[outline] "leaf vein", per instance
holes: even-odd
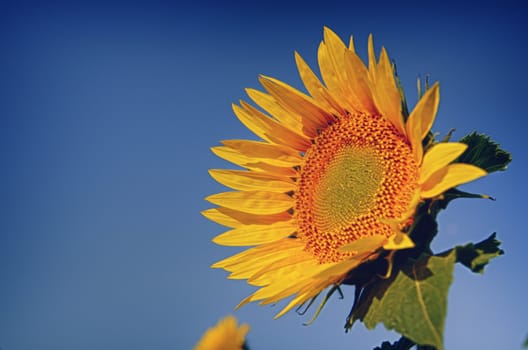
[[[430,320],[429,314],[422,295],[420,286],[418,282],[418,276],[416,272],[416,267],[417,266],[413,265],[412,270],[416,287],[417,294],[419,303],[423,313],[432,332],[434,337],[436,338],[436,344],[442,344],[442,342],[441,338],[433,324],[431,318]]]

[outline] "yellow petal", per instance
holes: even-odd
[[[256,159],[242,154],[238,151],[234,149],[227,147],[223,147],[212,147],[211,149],[214,154],[221,158],[240,166],[253,170],[260,172],[268,173],[273,175],[277,175],[287,177],[296,177],[298,172],[292,167],[281,167],[277,166],[267,163],[261,159]]]
[[[359,254],[361,253],[373,251],[381,247],[384,241],[385,243],[386,237],[381,235],[376,235],[372,236],[367,236],[356,240],[351,243],[347,244],[338,249],[342,252],[349,252]]]
[[[291,300],[289,304],[285,307],[278,313],[274,316],[274,320],[279,318],[292,309],[304,303],[308,300],[319,294],[324,288],[318,288],[315,286],[311,286],[310,290],[304,293],[299,294],[295,298]]]
[[[355,257],[348,259],[338,263],[328,264],[323,264],[327,267],[315,276],[315,278],[327,280],[329,281],[328,285],[335,283],[342,280],[346,275],[350,271],[362,263],[364,259],[368,254],[360,254]]]
[[[341,86],[346,86],[346,75],[343,70],[344,64],[344,55],[347,50],[346,46],[342,41],[337,34],[327,27],[324,27],[324,42],[327,50],[328,56],[334,71],[334,76]]]
[[[369,73],[369,77],[372,82],[376,82],[376,60],[372,34],[369,34],[368,41],[368,53],[369,63],[368,67]]]
[[[227,215],[226,215],[217,209],[227,209],[225,208],[212,208],[202,211],[201,214],[210,220],[219,224],[223,225],[227,227],[231,227],[233,228],[242,225],[239,221]]]
[[[306,88],[312,97],[322,106],[329,111],[334,111],[339,114],[345,114],[345,112],[341,105],[336,101],[327,89],[323,85],[315,74],[308,65],[299,54],[295,51],[295,58],[298,70],[301,78]]]
[[[395,81],[394,74],[388,55],[384,47],[382,50],[380,56],[379,63],[376,68],[375,81],[373,85],[375,88],[375,92],[374,97],[376,102],[376,106],[383,116],[391,122],[401,134],[405,135],[405,131],[402,114],[401,113],[401,97]]]
[[[247,191],[262,190],[272,192],[277,192],[282,193],[292,191],[296,189],[296,184],[288,178],[283,178],[266,174],[240,170],[210,169],[209,173],[215,180],[224,185],[232,188],[236,190]]]
[[[351,51],[346,51],[345,56],[344,66],[347,76],[348,82],[350,86],[350,90],[348,98],[352,106],[359,112],[364,113],[379,114],[374,102],[368,78],[368,71],[361,59],[356,54]]]
[[[281,123],[297,133],[305,136],[311,138],[315,137],[317,134],[315,125],[310,127],[310,128],[302,123],[301,117],[296,114],[294,114],[287,110],[272,96],[261,91],[249,88],[245,91],[251,99],[259,106],[269,113],[273,117]]]
[[[291,215],[285,212],[276,214],[266,215],[259,215],[246,213],[222,207],[211,208],[201,212],[204,216],[214,222],[227,227],[234,228],[242,226],[255,224],[260,225],[266,225],[281,221],[286,221],[291,220]]]
[[[273,318],[276,319],[281,316],[288,311],[294,306],[300,305],[305,301],[317,295],[326,288],[333,283],[323,280],[315,279],[308,277],[301,281],[293,288],[294,292],[297,296],[293,299],[289,305],[284,308],[282,311]],[[260,304],[276,303],[282,299],[284,299],[286,294],[291,295],[290,291],[286,291],[285,293],[278,294],[263,301]]]
[[[276,145],[263,142],[244,140],[225,140],[221,143],[231,149],[235,150],[240,154],[255,160],[256,161],[261,161],[271,165],[282,167],[292,167],[300,165],[302,162],[302,158],[298,152],[286,146]]]
[[[304,281],[309,280],[311,275],[315,272],[318,272],[323,268],[313,261],[306,261],[295,265],[290,265],[274,271],[272,276],[267,276],[272,282],[268,285],[257,290],[251,297],[251,301],[273,298],[273,300],[279,300],[287,297],[297,292],[300,288],[300,284]]]
[[[350,83],[345,67],[345,63],[347,59],[345,55],[349,52],[353,54],[353,49],[349,50],[335,32],[326,27],[324,28],[324,40],[319,47],[318,58],[320,69],[323,79],[328,87],[330,92],[346,111],[352,111],[365,112],[360,101],[357,101],[354,89],[355,85]]]
[[[400,217],[395,219],[398,223],[399,224],[404,222],[408,220],[414,213],[421,199],[420,193],[420,189],[416,189],[413,194],[413,196],[410,202],[406,211],[402,213]]]
[[[304,247],[295,239],[288,238],[277,241],[257,246],[246,250],[217,262],[210,267],[215,268],[222,268],[230,272],[234,272],[241,271],[248,268],[252,268],[251,273],[246,276],[240,278],[249,278],[263,267],[253,268],[257,263],[262,262],[264,265],[271,264],[276,261],[291,255]]]
[[[338,103],[342,107],[347,110],[352,110],[353,108],[349,103],[347,98],[347,94],[343,87],[345,87],[340,81],[337,76],[336,68],[327,47],[323,41],[319,46],[318,53],[318,57],[319,69],[324,82],[330,93]]]
[[[204,333],[202,337],[192,350],[218,350],[222,349],[226,350],[242,349],[245,342],[245,338],[250,328],[248,324],[237,324],[237,320],[234,316],[230,315],[220,320],[215,326],[210,328]]]
[[[436,82],[424,95],[417,104],[407,120],[406,128],[408,137],[411,142],[411,144],[415,158],[420,165],[423,153],[422,146],[422,141],[432,127],[438,109],[439,101],[439,86]]]
[[[279,318],[294,307],[302,304],[309,299],[316,296],[333,283],[330,281],[315,279],[309,276],[301,280],[296,284],[292,285],[289,289],[286,289],[260,302],[261,305],[273,303],[276,303],[296,293],[296,295],[287,306],[278,313],[274,318],[275,319]]]
[[[289,255],[282,260],[278,260],[266,266],[262,269],[255,273],[247,282],[253,285],[266,285],[272,281],[266,278],[262,279],[261,277],[271,272],[282,268],[286,266],[293,265],[310,260],[314,260],[313,255],[304,251],[304,249],[301,249],[293,254]]]
[[[235,306],[235,310],[236,310],[245,305],[249,303],[250,301],[251,303],[251,299],[252,295],[249,295],[249,296],[245,298],[241,301],[240,300],[239,304]]]
[[[460,163],[455,163],[450,165],[436,172],[444,174],[439,180],[434,173],[423,186],[421,194],[422,198],[431,198],[439,195],[449,189],[458,186],[458,185],[472,181],[486,175],[488,173],[480,168],[473,165]]]
[[[271,268],[264,272],[257,271],[253,277],[248,282],[253,285],[262,285],[271,286],[268,288],[281,288],[290,281],[295,282],[291,285],[297,284],[304,279],[310,278],[313,273],[314,269],[320,269],[320,265],[312,256],[312,259],[306,259],[302,258],[295,264],[284,264],[276,268]],[[305,247],[303,247],[297,251],[293,250],[291,256],[304,256],[307,254],[301,250]],[[274,287],[273,284],[278,284],[278,286]]]
[[[212,241],[218,244],[228,246],[249,246],[272,242],[286,237],[293,233],[297,228],[294,222],[290,221],[291,222],[280,222],[269,225],[249,225],[240,227],[226,232],[215,237]]]
[[[335,56],[341,56],[346,48],[345,44],[337,34],[329,28],[325,26],[323,30],[324,41],[330,50],[331,53]]]
[[[348,47],[350,51],[355,52],[355,48],[353,36],[351,34],[349,42],[349,47]]]
[[[434,144],[426,153],[423,159],[422,169],[419,182],[421,184],[425,183],[433,173],[446,166],[457,158],[469,147],[465,143],[448,142]]]
[[[240,262],[235,265],[228,266],[225,270],[233,272],[227,277],[230,279],[249,279],[256,273],[270,264],[277,260],[281,260],[285,258],[290,254],[295,253],[299,248],[284,249],[280,248],[281,250],[270,251],[268,254],[264,255],[259,258],[253,257],[246,261]],[[260,284],[256,283],[249,283],[255,286],[260,286]],[[272,243],[279,242],[280,241],[275,241]]]
[[[240,101],[241,107],[234,104],[232,105],[234,113],[243,124],[254,133],[261,138],[271,143],[287,145],[299,151],[305,151],[310,146],[310,142],[308,138],[295,132],[268,116],[243,101]]]
[[[383,247],[386,250],[398,250],[411,248],[415,246],[414,242],[412,240],[407,234],[400,232],[398,232],[389,237]]]
[[[206,200],[214,204],[232,209],[254,214],[260,214],[264,215],[269,214],[275,214],[289,210],[294,205],[293,200],[290,196],[280,193],[276,193],[261,191],[252,191],[250,192],[224,192],[212,195],[206,198]]]
[[[327,126],[329,121],[333,121],[334,117],[322,108],[317,105],[315,101],[308,96],[302,93],[296,89],[274,78],[264,76],[260,76],[259,81],[263,86],[279,103],[282,107],[294,114],[300,116],[303,124],[310,128],[320,129]]]
[[[284,308],[276,315],[275,315],[274,319],[277,319],[296,306],[301,305],[310,299],[316,297],[324,290],[328,287],[333,284],[331,281],[323,280],[317,279],[319,280],[309,280],[304,282],[298,292],[296,297]]]

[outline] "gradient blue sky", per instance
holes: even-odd
[[[238,250],[211,244],[210,239],[224,229],[198,214],[210,206],[202,198],[224,189],[208,177],[207,169],[228,166],[208,150],[222,139],[253,137],[233,116],[230,104],[245,97],[244,87],[258,87],[257,74],[271,75],[301,88],[292,53],[297,50],[313,67],[324,24],[345,38],[353,33],[358,51],[365,58],[367,35],[373,32],[377,51],[383,44],[396,63],[411,105],[416,102],[416,77],[428,74],[441,84],[441,104],[434,130],[443,134],[454,126],[456,139],[475,129],[490,135],[515,156],[509,170],[464,186],[466,190],[492,194],[498,201],[466,200],[455,202],[440,217],[440,234],[434,246],[438,251],[470,241],[479,241],[496,230],[507,254],[494,261],[480,277],[457,265],[449,300],[445,337],[446,349],[518,349],[528,331],[526,253],[528,246],[525,219],[527,152],[523,147],[526,139],[527,13],[521,2],[482,2],[477,8],[459,2],[453,5],[358,3],[329,1],[317,3],[261,2],[171,4],[163,2],[0,2],[0,346],[1,350],[110,349],[190,349],[205,329],[233,310],[233,306],[254,290],[241,281],[227,281],[225,272],[208,268],[210,264]],[[252,326],[248,339],[252,349],[368,349],[399,336],[380,327],[368,332],[359,324],[347,335],[342,328],[353,299],[353,289],[344,287],[345,300],[332,299],[312,327],[301,326],[308,319],[294,314],[273,321],[278,308],[247,305],[234,314]]]

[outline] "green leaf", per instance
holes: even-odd
[[[490,237],[476,244],[470,243],[463,246],[459,246],[455,247],[457,257],[457,261],[469,268],[476,273],[484,273],[484,267],[494,258],[504,254],[503,250],[499,248],[501,241],[496,239],[496,233],[493,233]]]
[[[383,323],[387,329],[393,329],[417,344],[433,346],[439,350],[443,350],[443,338],[444,324],[447,307],[447,296],[449,287],[452,282],[452,277],[456,255],[453,251],[444,256],[423,255],[417,260],[409,260],[396,275],[386,280],[380,279],[364,289],[350,317],[349,324],[359,319],[370,329],[374,328],[378,323]]]
[[[403,337],[402,336],[399,340],[391,344],[390,342],[386,341],[384,341],[381,345],[373,349],[374,350],[410,350],[413,346],[417,345],[416,344],[407,338]]]
[[[488,136],[474,132],[459,140],[459,141],[468,145],[467,150],[458,158],[457,162],[473,164],[485,170],[489,173],[500,170],[501,171],[505,171],[508,165],[512,161],[511,154],[501,149],[498,144],[492,141]]]

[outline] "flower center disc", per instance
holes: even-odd
[[[366,236],[381,235],[387,237],[393,234],[390,226],[379,221],[384,219],[399,218],[408,210],[417,187],[418,167],[413,157],[411,149],[405,137],[398,133],[392,124],[380,116],[360,115],[352,115],[340,119],[316,137],[312,146],[305,154],[305,160],[300,172],[299,186],[295,196],[295,211],[299,228],[298,237],[306,243],[306,250],[311,252],[321,263],[341,261],[351,256],[351,253],[341,253],[339,247]]]
[[[330,160],[319,182],[315,187],[314,196],[314,206],[313,210],[315,225],[321,230],[326,232],[344,229],[352,221],[370,209],[375,203],[375,196],[383,178],[383,170],[382,165],[374,150],[367,148],[359,148],[352,146],[346,146],[336,152],[334,158]]]

